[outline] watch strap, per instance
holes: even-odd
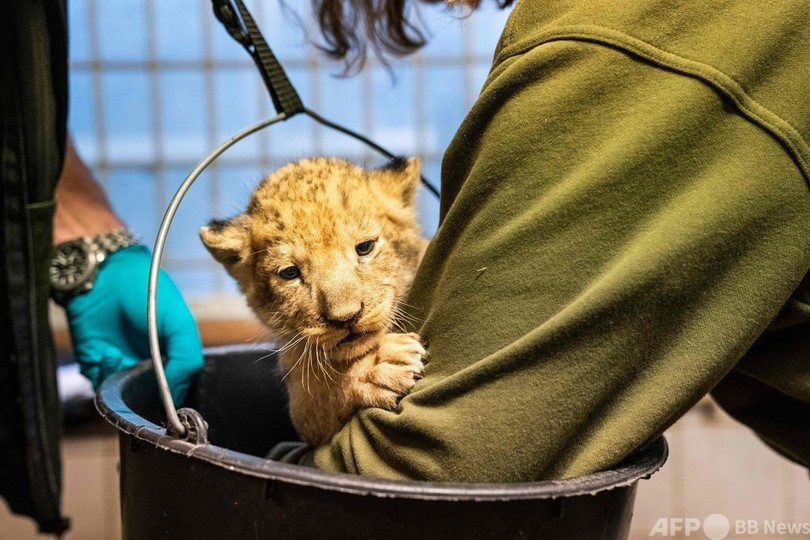
[[[103,253],[104,257],[120,249],[141,243],[129,230],[122,228],[91,237],[83,237],[98,251]]]

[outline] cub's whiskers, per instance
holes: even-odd
[[[420,326],[423,320],[409,313],[398,303],[392,307],[392,325],[404,333],[409,332],[408,326],[415,327]]]
[[[304,356],[305,355],[301,354],[296,362],[290,368],[282,378],[281,381],[283,382],[296,368],[302,361]]]
[[[332,382],[336,382],[332,374],[341,375],[339,371],[335,369],[332,363],[329,359],[326,349],[321,346],[316,339],[316,360],[320,371],[324,374],[325,378]],[[321,355],[323,352],[323,358]]]
[[[312,363],[312,356],[310,353],[310,347],[311,345],[310,336],[307,336],[305,343],[304,350],[302,354],[305,359],[302,369],[302,386],[305,386],[308,394],[312,397],[314,397],[311,391],[310,382],[310,374],[312,370],[311,361]],[[303,381],[306,373],[306,383]]]
[[[276,352],[280,354],[288,351],[297,345],[302,341],[307,338],[303,331],[298,331],[295,335],[286,342],[282,347],[278,348]]]

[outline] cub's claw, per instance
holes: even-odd
[[[418,334],[412,333],[405,334],[389,333],[382,337],[377,351],[376,364],[370,375],[370,381],[375,389],[370,392],[371,405],[389,409],[395,409],[400,399],[408,393],[416,383],[424,377],[424,367],[427,353]]]

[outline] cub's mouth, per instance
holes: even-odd
[[[376,331],[371,331],[367,332],[351,332],[345,337],[337,343],[336,347],[338,347],[349,344],[353,343],[366,337],[372,336],[377,333]]]

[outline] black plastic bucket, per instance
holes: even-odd
[[[266,460],[262,458],[276,442],[296,439],[287,415],[285,391],[276,370],[275,355],[258,346],[206,350],[206,366],[190,396],[189,406],[200,412],[209,425],[209,444],[195,445],[166,435],[165,420],[150,364],[143,363],[104,382],[96,399],[97,410],[120,431],[122,527],[125,539],[356,538],[388,539],[403,538],[486,538],[619,539],[628,537],[638,479],[650,477],[667,459],[667,445],[662,436],[613,469],[570,480],[512,484],[453,484],[407,481],[392,481],[323,471]]]

